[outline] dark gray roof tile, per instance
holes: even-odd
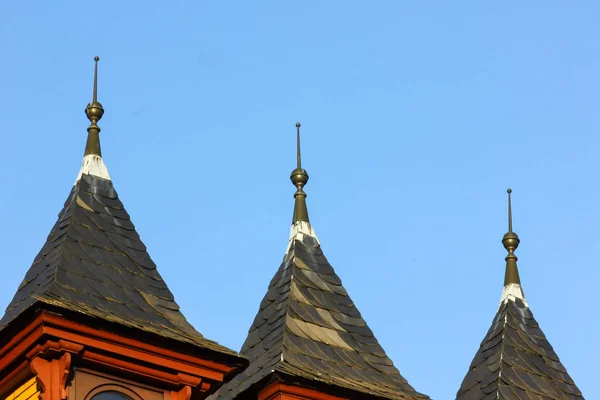
[[[157,270],[117,194],[111,181],[84,174],[72,189],[46,242],[35,259],[0,322],[0,331],[28,309],[39,303],[46,304],[116,323],[178,341],[188,343],[217,352],[232,355],[236,353],[217,343],[206,339],[187,322],[169,289]]]
[[[428,397],[415,391],[400,374],[379,344],[342,285],[340,280],[323,254],[318,241],[309,235],[304,235],[302,239],[294,239],[279,269],[272,280],[241,351],[250,361],[250,367],[221,388],[211,399],[227,400],[234,399],[249,390],[256,390],[255,384],[273,374],[300,378],[355,392],[357,398],[376,398],[400,400],[428,399]]]
[[[524,400],[583,400],[583,396],[572,380],[540,328],[529,308],[519,299],[508,299],[498,310],[491,327],[483,341],[457,394],[457,400],[479,400],[496,399],[507,400],[511,399]]]

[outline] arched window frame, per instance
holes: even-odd
[[[104,384],[94,387],[84,398],[84,400],[91,400],[95,396],[104,392],[115,392],[120,393],[134,400],[145,400],[130,388],[125,386],[114,384]]]

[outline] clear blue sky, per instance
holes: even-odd
[[[151,254],[189,320],[206,336],[238,350],[286,248],[295,191],[288,178],[295,164],[295,121],[302,121],[304,165],[312,178],[306,187],[310,216],[325,252],[372,329],[403,375],[419,390],[441,400],[453,398],[494,315],[503,283],[505,251],[499,241],[506,230],[506,187],[513,187],[515,230],[523,240],[517,252],[525,293],[536,318],[587,399],[600,399],[596,365],[600,354],[598,309],[600,198],[600,116],[600,15],[597,1],[527,1],[523,2],[293,1],[202,1],[4,2],[0,7],[0,111],[2,195],[0,206],[0,264],[3,272],[0,308],[8,303],[49,232],[79,170],[88,124],[83,111],[92,94],[93,55],[100,55],[99,99],[107,110],[101,122],[104,159],[121,196]]]

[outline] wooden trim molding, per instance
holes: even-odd
[[[37,379],[41,393],[40,400],[66,400],[68,393],[66,386],[68,381],[71,362],[71,353],[66,352],[59,358],[48,360],[38,356],[31,360],[30,366]]]
[[[126,372],[133,377],[137,376],[167,390],[172,391],[174,399],[190,400],[192,387],[206,393],[214,385],[223,381],[225,375],[233,371],[236,367],[216,362],[210,359],[166,349],[128,337],[123,337],[111,332],[94,328],[47,311],[42,311],[31,323],[0,348],[0,398],[7,391],[19,384],[25,375],[30,373],[27,368],[28,364],[40,382],[43,400],[64,400],[66,395],[64,388],[68,381],[71,364],[122,372]]]
[[[30,360],[30,368],[37,380],[41,392],[40,396],[41,400],[65,400],[67,397],[67,385],[69,378],[72,355],[81,352],[84,347],[80,344],[74,343],[63,340],[54,341],[48,340],[34,346],[25,356]]]
[[[18,387],[21,383],[29,379],[33,376],[32,372],[30,368],[30,364],[29,360],[24,360],[19,364],[11,371],[5,371],[6,374],[3,373],[3,377],[0,381],[0,399],[14,388]]]
[[[37,357],[42,357],[46,358],[59,357],[65,353],[74,354],[78,354],[83,350],[84,346],[80,344],[67,341],[62,339],[57,341],[49,340],[42,343],[36,345],[27,353],[26,357],[31,360]]]
[[[258,400],[349,400],[349,399],[326,394],[319,391],[298,386],[287,385],[280,382],[274,382],[262,390],[258,395]]]
[[[177,391],[172,391],[171,394],[171,400],[189,400],[191,399],[192,391],[190,386],[184,386],[181,390]]]
[[[82,369],[75,367],[71,385],[69,387],[69,395],[68,400],[91,400],[95,396],[104,392],[116,392],[124,394],[127,398],[135,400],[171,400],[170,391],[163,390],[140,382],[127,380],[119,376],[107,374],[93,370]]]
[[[145,400],[135,392],[135,391],[123,386],[119,385],[101,385],[88,393],[83,400],[88,400],[93,399],[93,397],[103,392],[111,391],[123,394],[132,399],[137,400]]]

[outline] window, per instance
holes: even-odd
[[[114,391],[105,391],[107,392],[102,392],[97,394],[93,396],[91,400],[131,400],[131,398],[121,393]]]
[[[142,383],[133,382],[123,378],[106,374],[98,371],[76,368],[73,380],[69,389],[68,400],[164,400],[168,398],[164,390],[148,386]]]

